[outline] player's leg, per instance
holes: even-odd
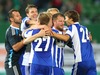
[[[97,75],[97,72],[94,68],[93,70],[91,69],[88,73],[87,75]]]
[[[30,71],[30,75],[43,75],[42,69],[41,65],[33,64],[31,64]]]
[[[88,75],[97,75],[96,64],[94,60],[92,61],[90,61],[89,64],[90,65],[89,70],[87,74]]]
[[[73,67],[71,75],[86,75],[87,71],[84,67],[83,69],[84,65],[84,63],[83,65],[80,61],[80,63],[77,63],[73,65]],[[82,68],[82,66],[83,66],[83,67]]]
[[[53,66],[53,70],[52,74],[55,75],[65,75],[65,73],[63,69],[62,68],[54,67]]]
[[[51,75],[52,71],[52,67],[51,66],[47,66],[41,65],[31,64],[31,68],[30,75]]]
[[[72,71],[72,75],[97,75],[96,66],[96,64],[94,60],[90,61],[88,61],[80,62],[76,64],[74,64]]]
[[[25,65],[21,66],[21,69],[22,75],[29,75],[30,71],[30,67],[28,66],[23,66]]]
[[[52,75],[52,66],[43,66],[44,71],[43,69],[43,75]]]
[[[15,65],[10,68],[5,67],[7,68],[5,68],[6,72],[6,75],[22,75],[21,72],[20,68],[18,64]]]

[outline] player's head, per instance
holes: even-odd
[[[47,12],[43,12],[39,14],[38,17],[38,22],[42,25],[48,25],[50,21],[50,17],[48,16]]]
[[[8,12],[8,17],[10,22],[16,24],[21,24],[22,20],[22,18],[18,10],[12,9]]]
[[[79,22],[79,15],[77,11],[73,10],[68,10],[70,11],[65,12],[65,14],[64,14],[66,19],[65,20],[68,26],[69,25],[70,25],[76,22]]]
[[[53,26],[58,30],[63,31],[64,26],[64,22],[65,18],[63,14],[61,13],[57,13],[52,16]]]
[[[37,7],[36,6],[32,4],[28,4],[25,10],[27,16],[31,19],[37,19],[38,13]]]
[[[50,8],[46,11],[52,14],[53,15],[60,12],[59,11],[57,8]]]

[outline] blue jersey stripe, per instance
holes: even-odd
[[[64,56],[63,47],[60,47],[60,44],[64,44],[64,42],[60,40],[56,39],[54,41],[54,45],[53,58],[53,66],[55,67],[59,67],[60,69],[63,65],[64,61],[63,54]],[[57,30],[53,27],[52,30],[55,32],[59,34],[62,34],[62,32]]]
[[[75,62],[79,62],[83,61],[92,60],[94,59],[92,46],[90,42],[88,34],[89,34],[89,33],[86,27],[81,25],[80,24],[76,22],[75,24],[69,26],[69,28],[67,32],[66,33],[71,36],[73,45],[74,54],[75,58],[74,56],[75,60]]]

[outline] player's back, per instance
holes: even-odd
[[[52,57],[51,53],[52,47],[53,42],[52,37],[46,36],[45,37],[41,37],[36,39],[32,42],[32,46],[34,51],[34,55],[32,63],[35,64],[45,65],[48,66],[52,66]],[[33,29],[32,35],[33,35],[39,32],[41,30],[39,29]]]
[[[88,29],[84,26],[83,26],[78,23],[75,24],[70,26],[69,28],[70,32],[71,30],[73,34],[72,33],[73,39],[72,38],[73,46],[73,47],[75,51],[75,62],[86,61],[90,60],[94,60],[93,51],[91,43],[89,39],[89,34]]]

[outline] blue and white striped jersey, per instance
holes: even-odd
[[[91,43],[89,39],[89,34],[88,29],[84,26],[80,25],[79,22],[75,22],[74,24],[69,26],[68,28],[69,28],[66,33],[69,34],[72,40],[74,53],[75,63],[84,61],[93,60],[94,60],[93,51]]]
[[[29,43],[26,47],[25,54],[24,52],[23,58],[22,65],[28,66],[29,65],[29,61],[26,60],[28,60],[30,55],[30,49],[31,51]],[[30,18],[26,17],[24,18],[23,19],[21,25],[21,31],[23,31],[29,28],[29,26],[30,25],[26,24],[27,19],[28,21],[29,19]],[[21,35],[24,37],[26,36]]]
[[[62,41],[58,39],[54,39],[54,46],[53,44],[54,50],[52,51],[53,59],[53,67],[55,67],[62,68],[62,67],[64,64],[64,48],[63,50],[64,45],[64,41]],[[59,31],[53,27],[52,29],[54,33],[55,32],[59,34],[63,34],[63,32]]]
[[[28,26],[30,25],[26,24],[27,19],[28,21],[29,19],[30,18],[27,17],[23,18],[21,25],[21,31],[23,31],[28,28],[30,27]]]
[[[43,37],[35,39],[31,44],[32,49],[34,50],[34,54],[32,62],[32,64],[36,64],[48,66],[52,66],[52,56],[51,51],[53,48],[52,49],[53,45],[53,41],[52,37],[46,36],[47,37]],[[29,35],[27,36],[36,34],[41,30],[39,29],[31,29],[33,30],[28,30],[25,34],[26,37],[27,35],[27,34]],[[33,34],[30,34],[31,33]]]

